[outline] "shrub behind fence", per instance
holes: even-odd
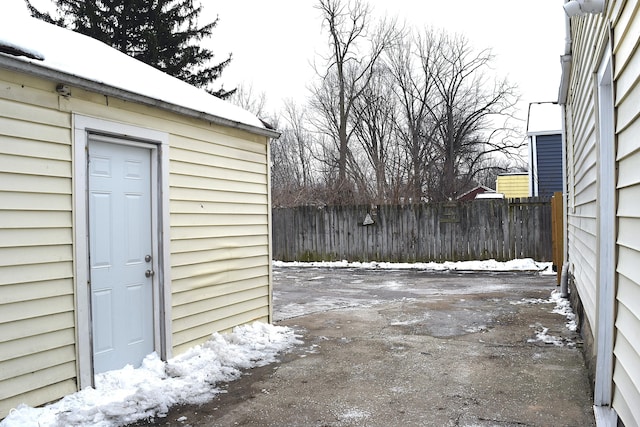
[[[317,261],[326,260],[417,262],[495,259],[501,261],[519,258],[532,258],[539,261],[550,261],[552,257],[551,230],[551,210],[549,198],[526,198],[522,199],[486,199],[467,202],[450,202],[406,205],[298,207],[294,208],[274,208],[272,217],[273,231],[273,258],[284,261]]]

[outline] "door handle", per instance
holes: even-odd
[[[145,258],[144,258],[147,263],[151,261],[152,260],[152,256],[150,255],[146,255]]]
[[[152,277],[155,273],[153,270],[146,270],[145,273],[145,277],[150,278],[148,277]]]

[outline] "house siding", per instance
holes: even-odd
[[[568,166],[568,171],[575,170],[574,185],[569,185],[568,240],[569,257],[576,285],[592,330],[596,331],[597,309],[597,231],[597,102],[593,74],[597,68],[610,25],[612,30],[616,148],[616,228],[616,291],[613,386],[613,408],[625,426],[640,425],[640,271],[637,266],[640,259],[640,145],[640,125],[638,105],[640,105],[640,58],[637,41],[640,37],[639,1],[607,2],[608,9],[604,16],[589,16],[572,21],[574,66],[572,73],[568,104],[574,121],[566,127],[575,131],[567,135],[573,154],[573,164]]]
[[[58,104],[55,93],[24,87],[0,74],[1,89],[0,96],[0,416],[4,416],[12,408],[25,401],[39,404],[74,391],[76,386],[74,299],[73,295],[72,214],[72,179],[70,115],[46,107]],[[28,101],[17,101],[18,96]]]
[[[516,198],[529,197],[529,186],[528,177],[525,173],[521,175],[506,175],[498,176],[496,182],[496,192],[504,194],[506,198]]]
[[[202,138],[212,139],[207,133],[192,135],[186,134],[171,136],[171,173],[170,177],[171,203],[171,241],[173,292],[173,348],[178,353],[206,340],[213,331],[227,331],[238,324],[258,320],[267,321],[269,314],[269,231],[268,220],[269,208],[266,145],[264,141],[252,142],[241,140],[235,135],[217,135],[215,143],[207,142]]]
[[[616,126],[617,140],[617,165],[618,169],[617,192],[618,203],[617,210],[618,223],[617,246],[618,253],[617,272],[617,293],[614,380],[613,406],[622,421],[627,425],[640,425],[640,271],[637,266],[640,255],[640,163],[640,121],[638,117],[640,101],[640,55],[637,42],[640,38],[639,5],[638,1],[628,1],[623,6],[613,34],[614,42],[613,50],[614,58],[615,99],[617,118]]]
[[[74,263],[72,128],[73,113],[165,132],[169,135],[169,242],[171,279],[164,284],[171,287],[171,342],[174,356],[206,340],[214,332],[224,332],[244,323],[270,320],[270,220],[267,138],[151,107],[123,101],[72,87],[72,97],[64,98],[56,95],[54,82],[0,69],[0,419],[20,402],[35,406],[57,399],[77,390],[77,365]]]
[[[554,192],[562,192],[562,142],[560,133],[553,135],[540,135],[536,136],[537,164],[536,179],[537,177],[537,196],[546,197],[552,196]]]
[[[595,90],[593,75],[599,64],[599,58],[590,43],[581,43],[581,41],[591,39],[604,28],[603,20],[596,16],[591,15],[572,20],[573,54],[573,67],[568,102],[572,109],[570,116],[573,121],[567,128],[573,132],[567,136],[569,143],[573,145],[572,168],[575,178],[569,181],[568,196],[571,208],[567,217],[567,233],[570,269],[573,274],[575,285],[580,295],[586,318],[595,334],[596,329],[597,299],[597,216],[597,191],[596,108],[594,104]],[[592,364],[594,353],[587,355],[587,362]],[[588,349],[591,353],[596,349]]]

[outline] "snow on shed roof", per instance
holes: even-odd
[[[229,125],[238,124],[260,129],[272,134],[255,115],[237,106],[216,97],[203,90],[190,85],[129,56],[93,38],[26,16],[3,14],[0,18],[0,62],[8,53],[14,59],[59,73],[63,75],[96,83],[98,87],[109,88],[141,96],[140,101],[155,105],[167,104],[178,107],[179,112],[184,110],[218,118]]]

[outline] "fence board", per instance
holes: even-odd
[[[272,241],[274,258],[285,261],[302,260],[328,260],[421,262],[434,261],[488,259],[503,261],[516,258],[532,258],[539,261],[548,261],[552,259],[551,207],[549,198],[529,198],[502,200],[491,199],[466,202],[404,205],[360,206],[340,206],[277,208],[273,209],[273,237]],[[369,225],[362,224],[368,213],[375,223]]]

